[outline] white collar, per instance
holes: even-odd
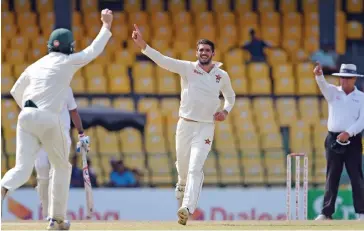
[[[356,86],[354,86],[354,91],[353,91],[346,96],[352,95],[355,96],[358,90]],[[340,87],[339,85],[338,90],[346,94],[343,90],[341,85]]]
[[[216,61],[212,61],[212,62],[216,67],[220,68],[223,64],[223,63]]]
[[[220,68],[223,64],[223,63],[215,61],[212,61],[212,65],[213,63],[214,65],[210,72],[217,68]],[[198,68],[202,70],[207,73],[207,72],[202,69],[199,65],[199,61],[198,60],[194,62],[195,68]]]

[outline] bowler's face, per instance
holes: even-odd
[[[200,44],[198,47],[196,54],[197,58],[198,58],[199,62],[201,65],[205,65],[210,64],[215,53],[213,52],[210,46],[211,45],[204,44]]]

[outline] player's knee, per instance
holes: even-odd
[[[38,168],[37,170],[36,168],[37,180],[43,180],[47,181],[51,178],[49,168]]]
[[[37,166],[35,167],[37,174],[37,179],[42,180],[49,180],[50,176],[50,170],[49,166],[42,165],[44,166]]]
[[[203,165],[201,164],[191,164],[188,171],[188,174],[196,175],[200,175],[203,174]]]
[[[23,174],[27,173],[31,174],[34,166],[30,165],[27,165],[23,164],[25,165],[16,165],[15,168],[16,170],[23,173]]]
[[[31,165],[17,165],[13,168],[15,168],[15,170],[19,176],[19,177],[22,180],[19,180],[25,183],[29,179],[31,175],[33,170],[33,166]]]
[[[188,174],[190,174],[195,176],[198,175],[202,175],[203,173],[202,168],[197,167],[193,167],[193,166],[189,169]]]
[[[58,164],[53,166],[53,171],[60,170],[67,171],[71,169],[72,169],[72,165],[67,161],[63,161],[60,163],[56,163]]]
[[[53,167],[51,173],[53,175],[57,175],[62,174],[64,177],[69,178],[71,177],[72,169],[72,165],[68,162],[66,163],[62,163],[64,164],[58,165]]]
[[[203,170],[204,160],[200,158],[196,158],[192,160],[189,164],[189,171],[188,169],[189,174],[201,174]],[[203,156],[203,154],[201,153],[196,153],[195,156]]]

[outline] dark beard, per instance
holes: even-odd
[[[211,63],[211,58],[206,61],[201,61],[203,60],[199,59],[199,64],[203,66],[208,65]]]

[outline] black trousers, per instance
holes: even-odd
[[[354,207],[356,213],[364,213],[364,181],[362,167],[362,154],[363,152],[361,135],[358,135],[349,139],[351,143],[349,144],[345,153],[341,154],[334,152],[331,148],[332,143],[335,142],[339,133],[335,133],[329,132],[326,138],[325,143],[327,165],[326,174],[326,179],[325,192],[322,213],[324,215],[331,218],[335,211],[335,204],[338,192],[341,174],[342,174],[344,163],[351,182]]]

